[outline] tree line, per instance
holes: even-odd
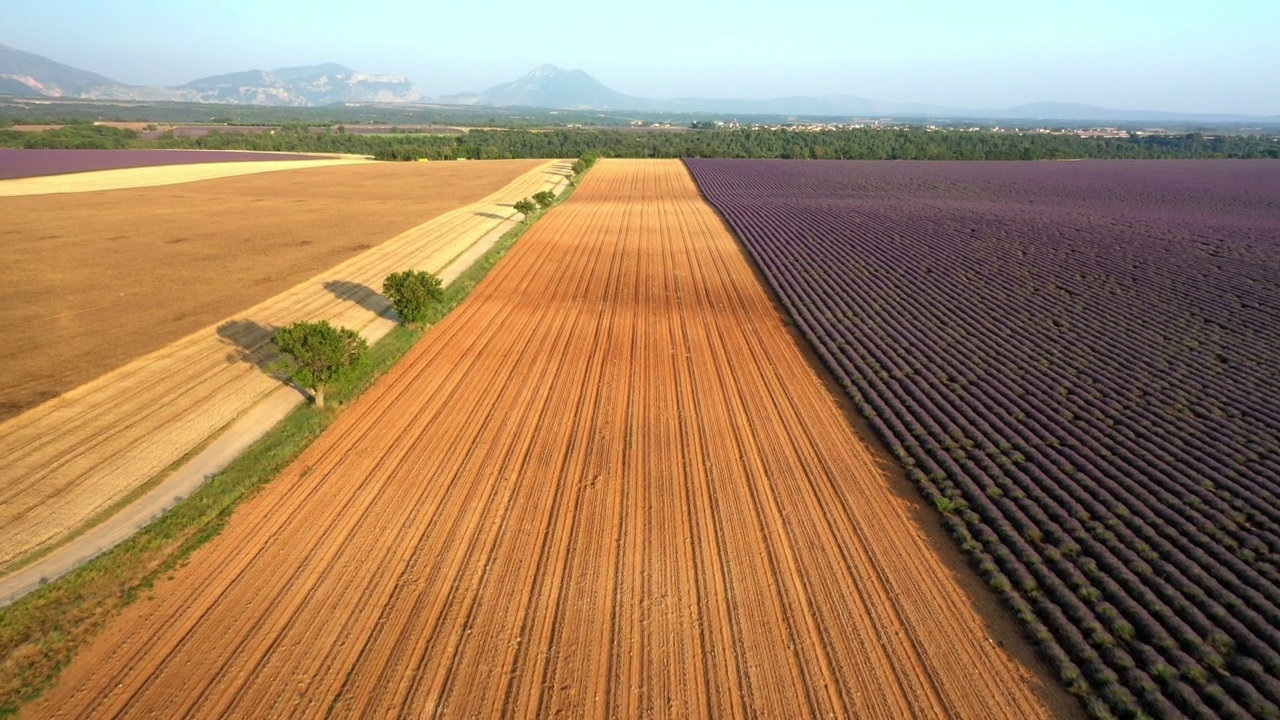
[[[195,138],[169,136],[147,139],[132,131],[86,124],[33,133],[0,129],[0,147],[177,148],[342,153],[368,155],[381,160],[435,160],[580,157],[591,153],[601,157],[650,158],[703,157],[916,160],[1038,160],[1051,159],[1280,158],[1280,135],[1207,135],[1196,133],[1118,138],[1088,138],[1069,135],[1020,135],[989,132],[941,131],[918,128],[870,128],[806,131],[779,129],[724,129],[656,132],[619,129],[493,130],[475,129],[461,135],[404,134],[389,136],[340,132],[334,129],[316,130],[306,125],[285,125],[272,132],[218,132]]]

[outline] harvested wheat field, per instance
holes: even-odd
[[[544,162],[539,159],[464,163],[377,163],[314,167],[163,187],[21,197],[0,197],[0,365],[6,369],[6,381],[0,389],[0,421],[189,333],[249,307],[433,217],[484,198]],[[207,166],[144,168],[147,172],[178,173]],[[60,176],[66,182],[96,174]]]
[[[0,424],[0,553],[0,570],[10,570],[32,554],[59,544],[78,529],[100,518],[131,492],[143,486],[281,386],[259,368],[270,358],[265,348],[274,329],[298,320],[323,320],[360,330],[388,326],[389,301],[377,292],[388,273],[409,268],[438,272],[513,225],[511,204],[538,191],[564,185],[568,164],[551,160],[513,165],[519,175],[490,195],[442,213],[395,236],[333,232],[347,245],[329,247],[327,266],[305,279],[295,278],[296,268],[253,265],[273,253],[262,242],[243,240],[245,247],[264,246],[261,252],[222,246],[229,257],[210,256],[206,264],[239,268],[235,281],[205,277],[209,270],[194,269],[189,288],[174,280],[154,288],[157,304],[186,307],[207,325]],[[146,314],[149,308],[137,307],[131,316],[103,319],[122,336],[149,336],[140,325],[149,316],[175,334],[182,323]],[[277,275],[289,275],[292,286],[254,305],[257,294],[280,283]],[[95,352],[104,355],[113,338],[95,330]],[[211,309],[192,307],[186,291],[222,312],[210,319]],[[174,276],[182,275],[177,259],[165,258]],[[392,234],[395,226],[385,222],[378,231]],[[72,361],[50,354],[50,364]],[[162,329],[151,328],[151,336],[161,336]],[[234,281],[247,284],[238,293]],[[355,256],[333,265],[345,254]],[[313,225],[316,238],[325,235]]]
[[[1034,717],[1047,715],[1029,674],[992,643],[972,606],[925,543],[791,337],[733,239],[678,161],[601,161],[571,200],[538,223],[474,293],[279,477],[239,509],[224,532],[107,629],[28,714],[43,717],[427,717],[641,716]]]

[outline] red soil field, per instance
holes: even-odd
[[[33,717],[521,716],[1046,717],[1030,674],[993,643],[973,608],[907,517],[906,510],[793,340],[734,240],[678,161],[602,161],[570,200],[539,222],[473,294],[270,485],[239,509],[224,532],[111,625],[27,714]]]

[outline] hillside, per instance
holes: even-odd
[[[456,106],[509,107],[649,113],[694,113],[732,117],[790,117],[929,119],[934,121],[979,120],[1055,121],[1103,125],[1124,122],[1151,123],[1278,123],[1280,118],[1224,113],[1197,114],[1154,110],[1120,110],[1076,103],[1038,102],[1007,108],[962,108],[923,103],[891,103],[845,94],[759,98],[678,97],[667,99],[646,98],[616,91],[582,70],[543,65],[513,81],[501,83],[482,91],[427,97],[404,75],[363,73],[336,63],[281,68],[269,71],[253,69],[201,78],[176,87],[132,86],[30,53],[0,45],[0,94],[109,101],[182,102],[287,107],[318,107],[346,103],[433,103]]]
[[[78,97],[96,87],[107,86],[125,87],[120,83],[107,77],[59,63],[44,57],[0,44],[0,93],[18,95],[57,97]]]
[[[335,63],[283,68],[271,71],[251,70],[201,78],[177,87],[131,86],[94,73],[68,66],[35,54],[0,45],[0,93],[21,96],[126,101],[159,101],[306,107],[352,102],[357,103],[387,102],[392,103],[416,102],[424,98],[412,82],[403,76],[362,73]]]

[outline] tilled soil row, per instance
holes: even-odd
[[[1030,674],[991,642],[972,606],[908,518],[906,510],[793,340],[725,225],[701,198],[679,161],[601,161],[572,199],[539,222],[465,302],[334,423],[293,465],[238,511],[222,535],[193,555],[190,564],[115,621],[31,712],[40,716],[491,717],[1042,717]]]

